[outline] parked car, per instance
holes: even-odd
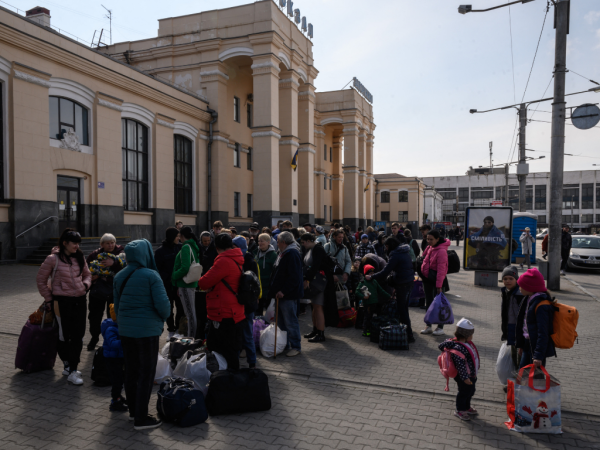
[[[570,255],[567,264],[567,269],[583,269],[600,270],[600,237],[588,235],[574,235],[572,238],[572,246]]]
[[[544,228],[540,233],[536,235],[536,240],[543,240],[543,239],[548,233],[548,228]]]

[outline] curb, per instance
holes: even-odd
[[[572,279],[565,275],[563,277],[580,290],[585,294],[592,298],[598,302],[600,302],[600,299],[594,295],[578,283],[576,282]]]

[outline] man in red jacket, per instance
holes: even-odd
[[[239,303],[237,298],[223,282],[227,282],[234,292],[238,292],[240,276],[240,269],[244,263],[244,258],[242,252],[239,248],[234,248],[230,234],[223,233],[216,236],[214,242],[218,254],[211,269],[200,278],[199,289],[208,291],[206,298],[209,327],[207,339],[208,350],[216,352],[224,356],[227,361],[228,369],[235,371],[239,370],[239,352],[242,346],[243,333],[244,307]]]

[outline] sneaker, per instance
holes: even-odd
[[[295,349],[291,348],[293,349],[288,350],[288,353],[287,351],[286,356],[290,357],[294,357],[295,356],[300,355],[301,352],[299,350]]]
[[[303,337],[307,339],[310,339],[316,336],[318,332],[316,329],[313,329],[313,331],[309,333],[304,335]]]
[[[419,333],[424,334],[432,334],[433,332],[432,328],[431,326],[427,326],[427,327]]]
[[[313,337],[309,339],[308,338],[308,342],[313,343],[324,342],[326,339],[324,335],[325,334],[318,333]]]
[[[99,338],[97,337],[92,337],[92,338],[88,344],[87,346],[87,350],[90,351],[94,351],[98,342],[99,342]]]
[[[543,256],[542,254],[542,258],[545,260],[547,260],[547,254],[544,254]]]
[[[130,422],[135,420],[135,416],[131,415],[129,415],[128,420],[129,422],[130,420]]]
[[[464,421],[468,421],[471,420],[467,412],[462,412],[454,410],[453,415],[459,418]]]
[[[71,374],[68,363],[64,362],[64,369],[62,373],[63,376],[67,376]]]
[[[69,375],[67,380],[69,384],[79,386],[83,385],[83,380],[81,374],[82,373],[78,371],[74,371],[69,374]]]
[[[564,276],[566,275],[566,272],[563,270],[561,270],[560,274]]]
[[[238,357],[242,358],[246,358],[246,350],[244,349],[242,349],[240,353],[240,356]]]
[[[441,328],[438,327],[432,334],[435,336],[441,336],[445,335],[445,331]]]
[[[121,397],[117,399],[112,399],[109,408],[110,411],[115,412],[123,412],[128,411],[128,408],[126,403],[122,397]]]
[[[162,421],[150,415],[148,415],[144,420],[140,421],[134,421],[134,429],[137,431],[156,428],[161,426],[162,425]]]
[[[464,412],[470,415],[477,415],[478,413],[477,409],[471,408],[468,410]]]

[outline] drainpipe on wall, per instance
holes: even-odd
[[[214,110],[207,108],[207,111],[211,114],[212,120],[209,124],[209,135],[207,149],[207,184],[208,182],[207,191],[207,226],[209,230],[211,229],[212,219],[212,157],[213,127],[214,123],[217,121],[218,113]]]

